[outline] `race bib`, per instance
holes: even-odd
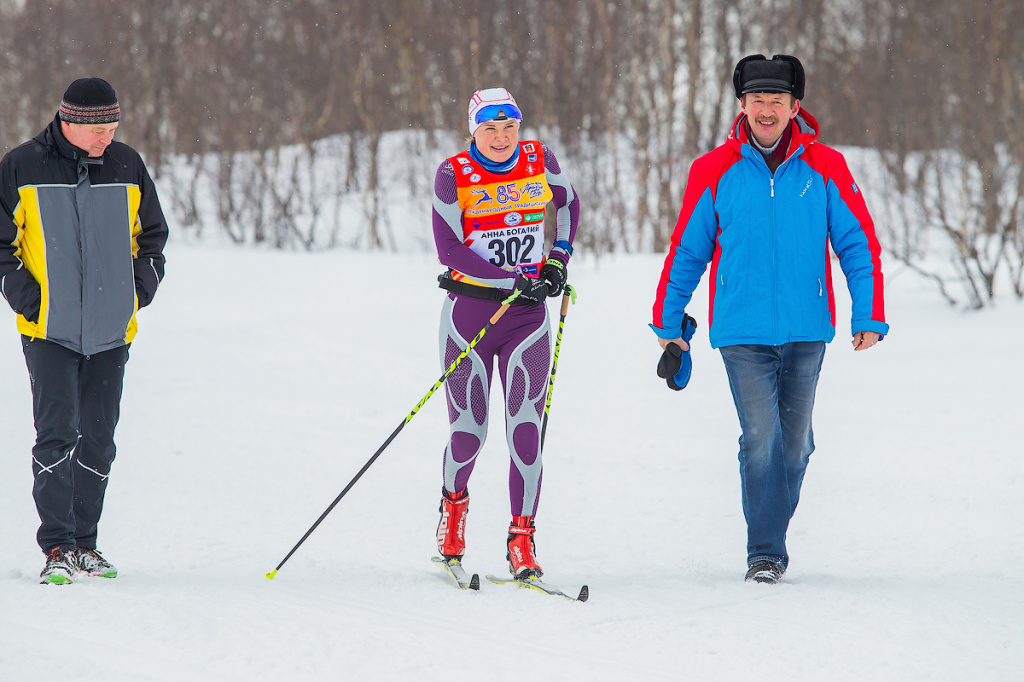
[[[539,272],[539,265],[542,261],[544,239],[543,222],[531,224],[524,224],[511,227],[475,231],[470,233],[467,243],[475,253],[495,266],[529,276],[537,276]],[[507,213],[507,217],[517,216],[521,223],[521,213]]]

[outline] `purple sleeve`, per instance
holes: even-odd
[[[543,144],[546,176],[553,195],[553,202],[556,208],[555,219],[555,233],[552,248],[547,257],[560,260],[567,264],[571,255],[572,247],[579,221],[579,199],[570,181],[562,171],[554,154],[547,146]]]

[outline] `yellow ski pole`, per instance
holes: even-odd
[[[488,330],[505,314],[514,299],[521,293],[521,289],[515,289],[509,297],[503,301],[501,306],[469,344],[463,352],[454,360],[426,394],[370,458],[359,471],[277,566],[274,570],[265,574],[266,579],[273,579],[277,573],[303,543],[349,491],[429,399],[454,371],[480,341]]]
[[[546,434],[557,366],[558,362],[564,324],[569,305],[570,299],[575,305],[576,297],[576,290],[572,287],[566,284],[563,295],[560,313],[560,317],[554,350],[553,361],[545,406],[541,437],[541,450],[543,450],[543,446]]]

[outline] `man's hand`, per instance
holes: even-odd
[[[664,339],[659,337],[658,341],[663,350],[671,343],[678,345],[683,351],[688,351],[689,347],[686,341],[681,338],[671,339]]]
[[[864,331],[862,332],[857,332],[853,337],[852,344],[855,351],[860,351],[869,349],[878,343],[882,335],[869,331]]]
[[[657,373],[660,378],[665,379],[668,387],[676,391],[682,390],[687,386],[691,376],[692,366],[688,342],[696,331],[696,322],[690,315],[685,315],[682,324],[682,336],[674,339],[667,339],[659,338],[659,343],[663,349],[662,355],[658,362]]]

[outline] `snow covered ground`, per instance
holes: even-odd
[[[816,448],[790,535],[791,569],[777,587],[743,583],[745,532],[739,501],[736,419],[719,356],[706,343],[706,293],[695,295],[694,375],[688,390],[673,394],[654,373],[659,350],[647,325],[661,257],[620,257],[574,262],[570,276],[580,295],[567,320],[549,428],[537,541],[539,557],[551,581],[572,590],[588,582],[592,598],[585,605],[486,582],[479,593],[459,593],[432,564],[446,417],[443,395],[437,393],[271,582],[264,578],[439,377],[436,344],[440,268],[432,256],[339,252],[304,254],[178,245],[170,247],[166,281],[152,307],[143,311],[127,374],[118,448],[99,546],[122,571],[117,580],[85,580],[68,587],[40,586],[29,453],[33,440],[27,375],[10,311],[0,314],[0,679],[17,681],[84,671],[105,680],[858,680],[1020,680],[1024,656],[1024,450],[1020,436],[1024,407],[1024,306],[1007,300],[985,313],[957,312],[911,274],[887,271],[890,336],[874,350],[855,354],[848,346],[848,303],[840,286],[840,333],[826,355],[815,416]],[[467,564],[472,571],[502,573],[508,512],[504,439],[497,418],[473,479]]]

